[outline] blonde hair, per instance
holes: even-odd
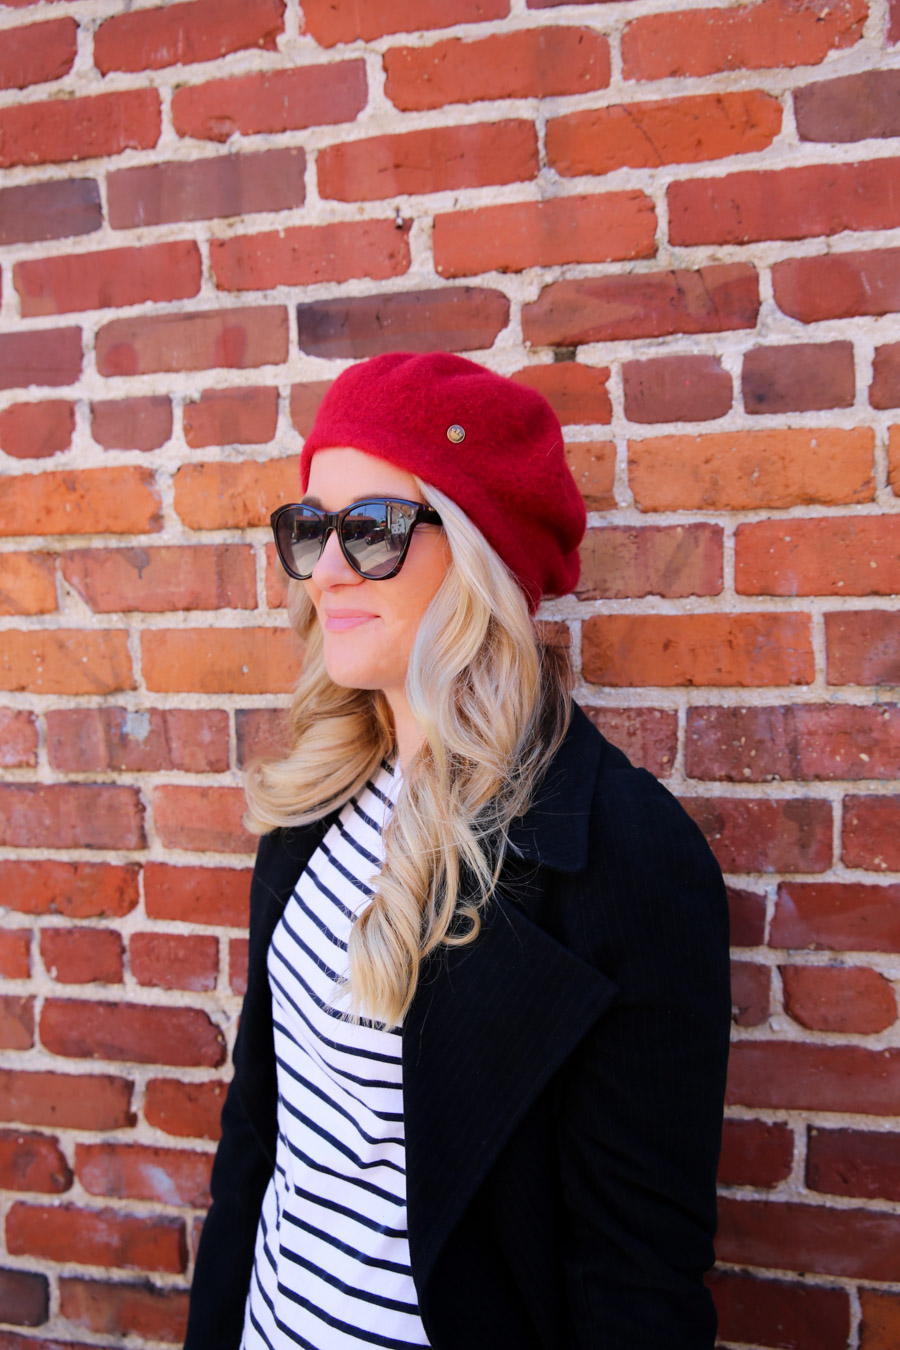
[[[438,490],[419,482],[422,497],[440,513],[452,560],[420,623],[411,651],[406,684],[407,699],[425,738],[410,766],[384,836],[385,859],[373,898],[353,926],[348,949],[350,1012],[392,1027],[400,1023],[414,995],[423,959],[441,945],[461,945],[475,939],[505,856],[511,822],[528,808],[537,784],[565,733],[570,714],[568,664],[562,651],[538,639],[523,592],[501,559],[462,511]],[[259,833],[309,823],[340,807],[361,790],[393,747],[392,717],[382,693],[338,687],[327,674],[316,613],[299,582],[289,590],[289,616],[305,648],[303,668],[289,713],[289,749],[282,758],[255,763],[247,773],[248,826]]]

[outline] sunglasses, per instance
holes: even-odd
[[[309,505],[295,504],[285,505],[271,515],[271,524],[280,561],[288,574],[299,581],[309,579],[332,530],[336,532],[344,558],[356,573],[365,579],[387,579],[396,575],[403,565],[415,527],[420,524],[441,525],[441,518],[434,509],[424,504],[403,499],[371,498],[352,503],[341,511],[329,513]]]

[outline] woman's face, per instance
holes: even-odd
[[[333,682],[344,687],[384,691],[388,698],[403,694],[410,653],[421,618],[445,576],[451,558],[444,532],[436,525],[416,526],[402,568],[395,577],[382,581],[360,578],[343,557],[336,533],[332,532],[305,588],[316,609],[323,636],[326,667]],[[370,497],[391,497],[417,501],[423,500],[412,475],[388,462],[351,448],[321,450],[312,457],[308,489],[302,501],[333,513],[358,500]]]

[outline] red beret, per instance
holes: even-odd
[[[415,354],[388,353],[350,367],[337,378],[326,395],[301,453],[301,480],[306,491],[312,455],[325,448],[351,447],[388,461],[430,483],[454,501],[474,523],[517,578],[533,611],[543,595],[560,595],[572,590],[579,576],[578,546],[587,524],[583,501],[566,461],[561,426],[549,403],[538,392],[459,356],[445,353]]]

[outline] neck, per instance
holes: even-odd
[[[384,691],[392,715],[400,769],[405,774],[409,764],[421,746],[423,739],[423,731],[411,710],[403,692]]]

